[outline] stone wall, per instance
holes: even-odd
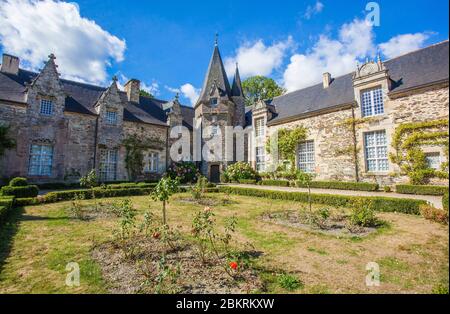
[[[300,126],[308,128],[308,134],[307,140],[314,140],[315,156],[315,160],[317,180],[355,180],[355,166],[351,155],[341,153],[342,149],[348,147],[352,142],[352,132],[341,123],[352,118],[352,109],[346,109],[340,111],[332,112],[302,119],[287,123],[269,127],[266,138],[272,136],[273,133],[283,128],[294,128]],[[270,164],[273,158],[267,154],[267,162]]]
[[[396,128],[402,124],[410,122],[430,121],[440,119],[448,119],[449,115],[449,94],[448,85],[440,85],[399,95],[395,97],[385,94],[384,98],[385,110],[385,114],[375,117],[369,118],[367,122],[361,125],[357,133],[358,145],[363,148],[363,137],[365,132],[380,130],[386,130],[388,142],[389,151],[394,152],[391,146],[392,137]],[[385,174],[378,173],[374,174],[366,172],[364,160],[364,152],[362,148],[359,154],[361,179],[364,181],[376,181],[383,185],[403,183],[409,182],[409,178],[405,176],[398,176],[392,174],[399,174],[400,170],[397,165],[390,163],[390,172]],[[442,157],[442,147],[429,147],[430,151],[441,152]],[[361,117],[360,109],[356,109],[356,117]],[[448,184],[448,180],[444,180],[439,184]]]

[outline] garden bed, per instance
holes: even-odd
[[[132,239],[133,243],[138,243],[133,259],[125,257],[121,249],[113,242],[109,242],[96,246],[92,252],[92,257],[100,266],[103,277],[107,282],[111,293],[127,294],[134,293],[171,293],[194,294],[240,294],[261,291],[263,284],[255,271],[249,268],[245,268],[237,271],[234,280],[224,271],[223,267],[229,267],[226,259],[211,258],[206,265],[200,261],[195,248],[187,243],[178,244],[174,249],[166,251],[165,247],[161,241],[145,237]],[[164,271],[160,269],[166,269],[167,280],[162,284],[158,285],[159,280],[164,276]],[[163,262],[162,258],[165,254],[164,268],[161,266]]]
[[[346,214],[336,214],[331,216],[320,224],[321,225],[311,223],[307,218],[298,211],[281,211],[283,212],[268,213],[262,214],[262,219],[267,222],[276,223],[274,224],[300,229],[306,231],[318,232],[327,235],[342,237],[364,237],[374,233],[377,231],[377,227],[368,227],[356,226],[349,224]]]

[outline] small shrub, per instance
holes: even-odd
[[[374,227],[377,223],[377,219],[373,207],[373,202],[364,200],[358,200],[354,205],[351,211],[349,218],[350,223],[357,226],[364,227]]]
[[[392,188],[389,186],[384,186],[383,189],[384,192],[388,193],[392,192]]]
[[[427,219],[441,224],[448,225],[449,219],[448,211],[447,211],[440,209],[434,208],[433,206],[427,205],[422,205],[420,208],[420,212],[423,217]]]
[[[447,193],[443,195],[442,201],[444,210],[449,211],[449,194]]]
[[[85,220],[86,218],[86,214],[81,203],[81,202],[83,199],[83,198],[82,194],[76,194],[73,199],[69,208],[69,210],[74,217],[80,220]]]
[[[249,164],[245,162],[238,162],[231,165],[229,165],[224,173],[224,175],[228,177],[228,180],[234,182],[238,182],[241,180],[256,180],[258,175],[257,174],[255,170]]]
[[[1,195],[8,196],[14,196],[17,198],[23,198],[36,197],[38,194],[39,190],[37,186],[35,185],[30,185],[28,186],[5,186],[1,188]]]
[[[14,187],[20,187],[27,186],[28,184],[27,179],[22,177],[15,177],[17,178],[13,178],[9,183],[9,186]]]
[[[301,281],[296,277],[292,275],[286,274],[280,274],[278,278],[278,282],[281,287],[289,291],[293,291],[303,287],[303,285]]]
[[[207,178],[203,176],[199,176],[197,182],[194,186],[191,187],[191,194],[193,198],[193,199],[198,200],[202,198],[204,194],[208,184],[208,182]]]
[[[188,183],[192,183],[196,182],[199,175],[199,173],[196,164],[192,162],[177,162],[179,163],[174,163],[169,166],[167,170],[167,176],[174,180],[176,179],[182,184]]]

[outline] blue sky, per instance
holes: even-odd
[[[219,45],[228,69],[238,60],[244,76],[260,74],[272,77],[289,90],[305,87],[318,81],[325,70],[336,76],[349,72],[355,65],[357,60],[364,60],[366,55],[373,56],[380,51],[385,59],[434,43],[448,39],[449,18],[448,13],[449,1],[377,1],[380,7],[380,26],[363,26],[368,1],[332,1],[328,0],[288,1],[116,1],[78,0],[75,5],[46,0],[39,8],[33,0],[0,0],[0,50],[19,55],[24,62],[24,66],[33,69],[38,68],[50,52],[54,51],[64,77],[105,85],[117,73],[122,83],[128,78],[138,78],[161,99],[171,99],[176,90],[180,90],[185,104],[193,102],[202,84],[213,46],[215,33],[219,32]]]

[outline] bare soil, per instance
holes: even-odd
[[[365,227],[350,225],[345,215],[334,215],[324,221],[320,226],[309,223],[300,215],[298,211],[282,211],[284,212],[266,213],[262,215],[263,221],[274,223],[278,225],[286,226],[303,230],[308,231],[318,232],[323,234],[341,237],[365,237],[377,231],[377,227]]]
[[[263,284],[255,270],[242,267],[232,273],[233,278],[225,272],[224,267],[229,267],[228,262],[225,258],[209,258],[207,263],[203,264],[198,255],[195,247],[187,243],[179,244],[173,249],[167,249],[161,241],[146,237],[140,237],[132,240],[135,245],[132,256],[126,257],[123,250],[114,242],[107,242],[95,247],[92,252],[93,259],[99,263],[103,277],[107,282],[110,292],[116,294],[149,293],[157,293],[158,277],[161,273],[159,264],[164,253],[166,266],[173,271],[179,271],[179,275],[174,279],[168,277],[160,288],[159,293],[204,294],[242,294],[263,290]],[[129,243],[128,248],[133,244]]]

